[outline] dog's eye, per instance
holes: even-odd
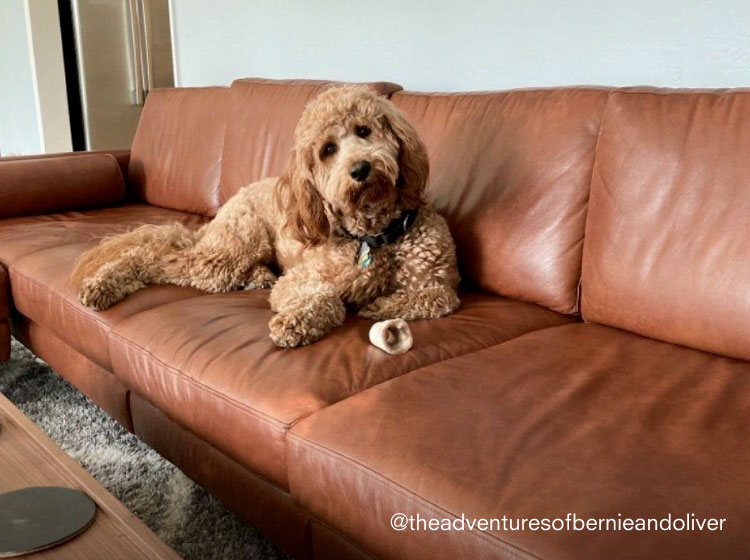
[[[337,147],[335,143],[331,142],[324,144],[322,151],[322,155],[325,156],[331,155],[335,153],[337,149]]]
[[[365,126],[357,126],[355,130],[356,134],[361,138],[365,138],[369,136],[371,134],[371,130],[369,127]]]

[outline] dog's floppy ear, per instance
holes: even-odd
[[[278,181],[275,192],[276,203],[284,217],[284,230],[292,237],[309,246],[321,245],[329,236],[330,226],[324,208],[322,197],[314,185],[311,168],[312,168],[311,155],[296,148],[291,152],[286,169]]]
[[[397,109],[388,103],[385,113],[387,124],[397,137],[399,144],[399,164],[400,174],[398,180],[398,187],[403,207],[409,209],[417,208],[422,200],[422,196],[429,176],[429,162],[426,147],[413,127]]]

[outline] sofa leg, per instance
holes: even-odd
[[[11,303],[10,302],[10,290],[7,269],[0,263],[0,363],[9,360],[10,356],[10,339],[11,335],[10,322]]]
[[[0,320],[0,362],[8,361],[10,358],[10,325],[9,320],[5,319],[6,320]]]

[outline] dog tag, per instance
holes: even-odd
[[[367,268],[371,264],[372,260],[372,256],[371,252],[370,247],[366,242],[362,242],[359,249],[358,260],[358,264],[363,268]]]

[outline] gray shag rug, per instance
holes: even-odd
[[[184,475],[179,469],[155,452],[136,436],[130,433],[17,341],[13,340],[11,360],[0,364],[0,391],[6,396],[64,450],[80,464],[185,560],[233,559],[254,560],[288,560],[289,557],[227,509],[207,492]]]

